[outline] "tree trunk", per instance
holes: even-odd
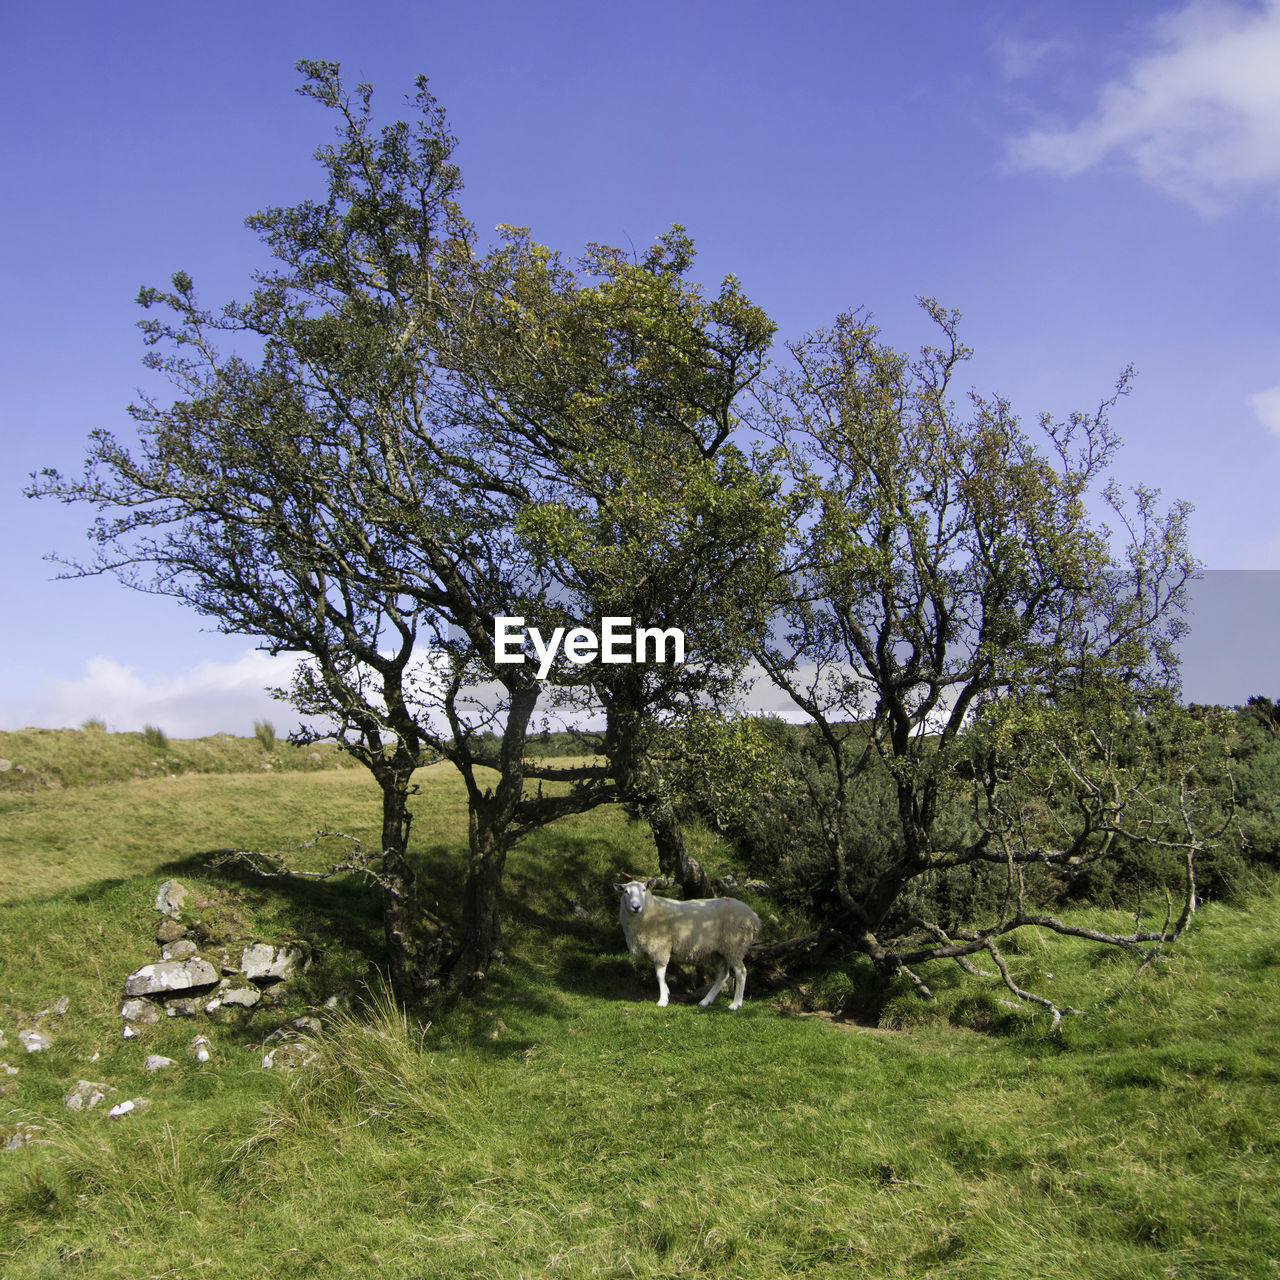
[[[470,820],[470,857],[463,895],[461,946],[451,967],[450,985],[465,991],[475,990],[484,980],[490,966],[503,960],[503,932],[501,918],[501,890],[506,851],[490,824],[473,811]]]
[[[647,803],[642,810],[653,835],[658,855],[659,867],[662,874],[680,885],[684,898],[704,898],[716,896],[710,879],[700,864],[686,849],[679,820],[670,801],[660,800]]]
[[[403,1001],[418,997],[436,985],[443,940],[438,927],[419,909],[415,874],[406,857],[411,818],[407,807],[408,783],[398,778],[382,780],[383,810],[382,847],[383,919],[390,979],[394,991]]]

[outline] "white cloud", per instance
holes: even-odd
[[[266,693],[268,687],[288,687],[297,659],[253,650],[228,663],[205,661],[178,675],[147,676],[110,658],[100,656],[89,659],[79,680],[52,679],[28,695],[8,699],[0,708],[0,725],[11,728],[34,726],[50,728],[77,726],[91,716],[102,720],[113,730],[136,730],[153,723],[175,738],[197,737],[222,732],[250,735],[255,720],[270,719],[290,728],[297,715]]]
[[[1015,165],[1072,176],[1110,160],[1130,169],[1148,183],[1208,214],[1220,212],[1237,198],[1258,190],[1280,198],[1280,0],[1267,0],[1262,6],[1196,2],[1154,25],[1155,49],[1134,59],[1122,75],[1102,86],[1094,112],[1075,124],[1031,131],[1011,141],[1008,154]]]
[[[1275,386],[1246,397],[1246,401],[1259,421],[1270,432],[1280,438],[1280,386]]]

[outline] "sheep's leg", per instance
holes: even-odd
[[[656,972],[660,993],[660,997],[657,1003],[659,1008],[667,1005],[669,1000],[669,992],[666,980],[666,975],[669,959],[656,963]]]
[[[739,960],[733,967],[735,982],[735,994],[730,1006],[731,1010],[736,1010],[741,1007],[745,993],[746,979],[746,972],[745,965]]]
[[[720,992],[728,975],[729,969],[723,960],[717,960],[718,972],[715,980],[706,995],[700,1002],[701,1007],[708,1007],[713,1004]]]

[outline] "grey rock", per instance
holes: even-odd
[[[0,773],[7,772],[13,767],[12,762],[7,759],[0,758]]]
[[[307,1046],[295,1042],[281,1044],[267,1053],[262,1060],[263,1069],[293,1070],[306,1065],[315,1060],[316,1054]]]
[[[188,890],[179,882],[175,880],[167,880],[160,887],[155,902],[155,909],[170,917],[175,918],[180,915]]]
[[[38,1141],[36,1134],[41,1132],[39,1127],[26,1124],[19,1124],[10,1128],[0,1129],[0,1151],[15,1151],[31,1145]]]
[[[182,960],[195,955],[198,949],[195,943],[187,938],[172,941],[162,947],[161,955],[163,960]]]
[[[116,1091],[114,1087],[104,1083],[81,1080],[65,1096],[64,1101],[67,1108],[75,1111],[90,1110]]]
[[[65,1014],[69,1007],[69,997],[63,995],[53,1005],[41,1011],[35,1017],[43,1017],[49,1015],[55,1015],[60,1016]]]
[[[7,1063],[0,1063],[0,1074],[9,1075],[15,1075],[19,1073],[19,1068],[11,1066]]]
[[[254,943],[242,951],[240,970],[249,979],[259,982],[285,980],[305,971],[310,962],[310,953],[308,948],[300,944],[286,944],[276,947],[266,943]]]
[[[121,1005],[120,1016],[128,1022],[138,1025],[149,1025],[155,1023],[160,1018],[160,1010],[153,1002],[139,997],[134,997],[125,1000]]]
[[[144,1069],[148,1072],[152,1072],[176,1065],[175,1060],[161,1055],[149,1055],[144,1062]]]
[[[3,1047],[5,1043],[5,1035],[4,1031],[0,1028],[0,1047]]]
[[[50,1049],[53,1045],[49,1036],[40,1031],[32,1029],[18,1031],[18,1038],[22,1043],[28,1053],[37,1052]]]
[[[114,1119],[121,1119],[133,1114],[139,1113],[147,1109],[150,1105],[150,1100],[143,1098],[136,1098],[125,1101],[114,1106],[107,1113],[108,1117]]]
[[[156,928],[156,938],[162,945],[186,938],[188,932],[187,927],[175,920],[166,918]]]
[[[261,999],[261,992],[255,987],[249,986],[228,989],[218,994],[222,1005],[236,1005],[248,1008],[258,1004]]]
[[[201,1063],[208,1062],[211,1056],[211,1043],[205,1036],[195,1036],[188,1046],[188,1053]]]
[[[125,994],[131,996],[176,992],[215,985],[219,976],[210,964],[196,956],[185,960],[166,961],[144,966],[126,979]]]
[[[201,1010],[201,999],[194,997],[178,997],[167,1000],[165,1004],[165,1011],[168,1017],[195,1017]]]

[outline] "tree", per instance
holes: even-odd
[[[941,338],[912,361],[881,342],[877,328],[862,314],[841,315],[833,329],[789,346],[794,368],[773,378],[761,401],[770,429],[786,453],[792,495],[800,507],[780,596],[781,623],[759,656],[768,674],[812,722],[807,801],[817,816],[833,927],[886,972],[905,971],[923,988],[910,966],[929,959],[988,953],[1010,990],[1059,1014],[1050,1001],[1016,986],[997,941],[1028,923],[1150,953],[1176,936],[1195,908],[1194,851],[1204,842],[1203,813],[1197,806],[1195,727],[1187,717],[1159,763],[1145,724],[1170,702],[1186,584],[1196,569],[1186,543],[1186,504],[1158,511],[1156,493],[1137,488],[1128,504],[1112,482],[1100,498],[1122,530],[1121,544],[1088,514],[1087,499],[1105,480],[1118,445],[1109,414],[1129,386],[1129,373],[1095,412],[1039,421],[1045,452],[1022,430],[1007,401],[970,394],[967,416],[949,399],[956,370],[970,354],[957,337],[958,314],[922,301]],[[1079,930],[1037,908],[1036,877],[1073,875],[1128,842],[1179,854],[1183,902],[1175,921],[1121,935]],[[878,837],[853,818],[874,792],[882,824]]]
[[[673,722],[727,706],[740,686],[733,673],[748,659],[750,638],[763,630],[763,591],[783,533],[769,461],[735,446],[742,392],[760,375],[774,327],[730,276],[711,299],[686,280],[695,256],[691,238],[677,225],[638,259],[606,246],[589,245],[576,280],[559,257],[532,243],[522,228],[507,228],[504,248],[477,266],[484,286],[468,285],[470,296],[490,299],[491,307],[458,308],[449,339],[453,384],[450,415],[475,423],[500,449],[528,497],[517,530],[558,589],[552,612],[573,617],[630,617],[683,632],[687,659],[681,664],[586,665],[561,681],[552,699],[578,712],[605,716],[604,752],[617,793],[644,813],[656,840],[661,868],[693,895],[712,892],[710,880],[685,849],[672,803],[657,780]],[[533,605],[545,627],[550,613]]]
[[[495,661],[495,618],[516,615],[547,627],[578,624],[598,605],[652,622],[635,557],[638,537],[667,536],[617,518],[638,501],[662,451],[669,471],[700,466],[698,495],[724,481],[711,460],[733,430],[729,404],[754,374],[772,328],[731,283],[708,305],[685,279],[692,247],[678,229],[638,263],[596,248],[577,272],[515,228],[485,255],[458,204],[461,181],[445,116],[420,77],[412,122],[373,129],[369,85],[347,93],[335,63],[302,62],[303,92],[337,115],[337,142],[316,152],[327,178],[327,198],[259,212],[248,220],[276,259],[246,301],[208,311],[183,272],[164,290],[142,289],[147,363],[177,388],[172,404],[149,398],[130,408],[140,436],[134,449],[96,431],[82,478],[42,471],[28,492],[97,507],[96,556],[71,573],[114,573],[131,586],[180,598],[231,632],[262,637],[268,648],[306,656],[288,696],[372,772],[383,794],[380,848],[355,864],[381,886],[391,979],[402,996],[443,983],[473,987],[502,953],[501,882],[507,851],[532,828],[629,794],[626,772],[592,764],[568,771],[527,761],[524,746],[539,700],[558,685],[566,698],[609,685],[607,669],[561,668],[544,684],[530,666]],[[459,768],[469,796],[469,849],[457,927],[428,910],[408,854],[412,776],[423,760],[441,755]],[[585,520],[591,535],[556,547],[551,512]],[[657,709],[652,697],[630,702],[640,719]],[[526,782],[569,782],[554,795]],[[692,508],[677,501],[667,516],[682,519]]]

